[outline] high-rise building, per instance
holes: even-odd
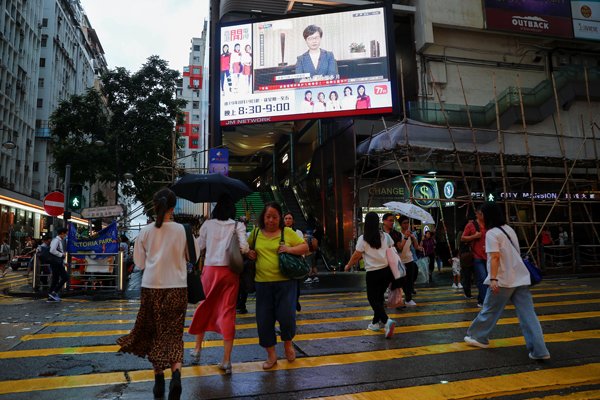
[[[0,94],[0,135],[2,146],[0,150],[0,236],[9,239],[13,248],[17,248],[23,237],[29,235],[36,237],[48,229],[49,222],[42,206],[42,199],[48,192],[62,188],[62,184],[51,167],[50,139],[51,133],[48,121],[59,102],[97,85],[99,75],[107,66],[99,40],[78,0],[47,0],[39,1],[7,0],[0,2]]]

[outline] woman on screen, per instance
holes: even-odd
[[[340,104],[338,95],[336,91],[332,91],[329,95],[329,101],[327,105],[327,109],[331,111],[336,110],[341,110],[341,106]]]
[[[241,58],[242,66],[242,73],[248,93],[252,91],[252,49],[251,45],[247,44],[244,49],[244,53],[242,55],[242,60]]]
[[[323,32],[321,28],[315,25],[308,25],[302,33],[308,47],[308,51],[297,57],[295,74],[310,73],[310,80],[317,80],[336,79],[338,76],[338,68],[337,63],[332,52],[321,49],[320,45]]]
[[[323,112],[327,111],[327,105],[325,101],[325,95],[323,92],[319,92],[317,96],[317,101],[315,102],[313,111],[316,112]]]
[[[351,87],[347,85],[344,89],[344,96],[341,101],[341,108],[344,110],[350,110],[355,109],[356,105],[356,100],[354,96],[353,95],[353,91]]]
[[[230,72],[231,54],[229,51],[229,47],[226,43],[222,48],[222,52],[220,56],[220,77],[221,91],[225,93],[225,85],[227,85],[227,91],[231,91],[231,76]]]
[[[366,109],[371,108],[371,105],[370,98],[365,92],[366,90],[364,85],[359,85],[357,89],[357,94],[358,94],[356,102],[356,109]]]
[[[231,61],[232,86],[233,92],[238,92],[240,84],[240,76],[242,72],[242,56],[240,44],[236,43],[234,46],[234,50],[231,54],[230,63]]]
[[[304,99],[301,105],[301,112],[304,113],[310,113],[314,111],[314,103],[312,99],[312,91],[308,90],[305,92]]]

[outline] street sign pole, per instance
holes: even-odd
[[[64,194],[64,211],[63,216],[64,226],[67,227],[68,221],[70,217],[70,213],[68,210],[68,203],[70,196],[70,185],[71,165],[67,164],[65,168]]]

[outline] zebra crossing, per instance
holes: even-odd
[[[222,340],[217,334],[206,334],[200,365],[192,365],[187,353],[182,372],[185,399],[224,398],[298,399],[309,398],[353,399],[542,398],[600,398],[600,279],[546,281],[532,289],[535,304],[552,358],[546,362],[529,361],[514,307],[508,306],[492,336],[489,349],[469,348],[462,340],[468,326],[479,310],[474,302],[447,287],[420,288],[416,297],[417,307],[388,311],[397,322],[394,338],[385,341],[382,333],[366,330],[372,314],[364,292],[305,295],[301,298],[302,311],[298,313],[298,332],[294,340],[298,358],[291,363],[281,359],[274,370],[262,370],[265,352],[258,344],[252,302],[247,303],[251,314],[238,315],[236,323],[237,333],[233,355],[233,375],[225,376],[216,366],[222,354]],[[0,399],[150,399],[154,373],[147,361],[131,355],[117,353],[116,338],[129,332],[133,325],[139,304],[136,300],[87,301],[80,299],[65,299],[61,304],[48,304],[37,299],[38,310],[52,317],[20,336],[18,344],[6,351],[0,351]],[[185,349],[194,348],[194,337],[184,333]],[[195,307],[189,306],[186,321],[188,326]],[[283,359],[283,349],[278,346],[278,353]]]

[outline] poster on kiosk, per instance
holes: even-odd
[[[397,99],[395,76],[394,54],[390,38],[387,8],[382,6],[364,8],[246,23],[241,22],[219,26],[219,66],[220,120],[222,126],[294,120],[391,113],[396,111]]]

